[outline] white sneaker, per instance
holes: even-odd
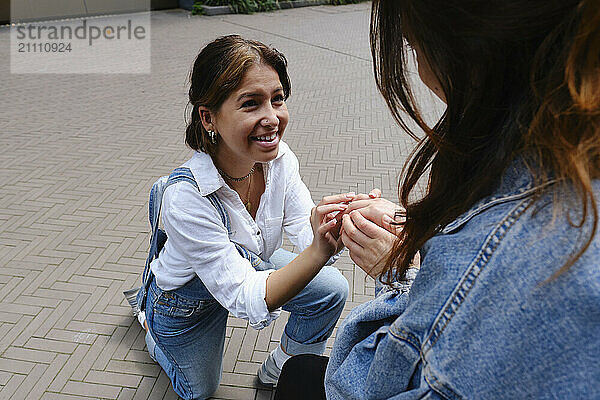
[[[132,309],[133,315],[137,316],[140,311],[139,307],[137,303],[137,295],[141,287],[136,287],[138,288],[133,288],[123,292],[124,295]]]
[[[144,330],[146,329],[145,324],[146,320],[145,313],[144,311],[139,311],[137,315],[138,322],[139,322],[141,326]]]
[[[138,288],[134,288],[123,292],[126,298],[132,309],[133,315],[137,317],[138,321],[144,330],[145,328],[145,320],[146,322],[145,312],[140,310],[137,301],[137,294],[141,288],[139,286]]]
[[[261,384],[265,386],[272,387],[276,387],[281,371],[281,370],[276,364],[272,353],[270,353],[267,359],[263,363],[257,372],[258,378]]]

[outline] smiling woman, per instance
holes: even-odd
[[[215,155],[216,165],[231,176],[243,176],[247,174],[256,162],[267,162],[271,160],[277,155],[278,145],[287,125],[289,115],[284,99],[284,92],[277,73],[272,67],[263,63],[259,63],[249,68],[239,86],[222,105],[218,111],[211,111],[207,106],[200,106],[199,111],[203,126],[206,130],[218,132],[220,137],[220,142]]]
[[[348,291],[347,281],[338,270],[330,266],[343,246],[336,233],[340,225],[335,217],[354,197],[348,194],[326,197],[315,207],[308,190],[300,178],[297,159],[289,147],[281,140],[289,119],[285,102],[291,92],[286,59],[280,52],[261,43],[236,36],[225,36],[208,44],[196,58],[190,78],[189,100],[192,106],[191,120],[186,131],[186,143],[195,151],[191,159],[176,170],[178,181],[167,185],[162,199],[163,223],[168,239],[150,266],[149,277],[136,297],[142,311],[139,320],[146,329],[146,343],[151,357],[158,362],[170,378],[175,392],[184,399],[202,399],[210,396],[219,385],[226,324],[229,313],[247,320],[252,328],[263,329],[278,317],[282,308],[291,313],[279,345],[267,358],[257,373],[260,383],[267,385],[276,385],[283,363],[293,354],[322,354],[343,308]],[[283,232],[301,252],[297,254],[281,249]]]

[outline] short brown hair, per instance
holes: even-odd
[[[198,109],[202,106],[217,112],[223,103],[240,84],[246,73],[254,64],[263,63],[273,68],[277,73],[284,92],[284,100],[289,97],[291,90],[291,85],[287,71],[287,61],[284,55],[275,49],[257,41],[245,39],[238,35],[227,35],[219,38],[206,45],[199,53],[194,63],[190,76],[189,102],[192,107],[191,120],[187,123],[185,143],[192,149],[214,155],[218,144],[212,144],[202,124]]]

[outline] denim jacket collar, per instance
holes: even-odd
[[[494,193],[485,197],[479,201],[471,208],[441,230],[441,234],[447,234],[460,228],[475,216],[487,209],[497,204],[528,197],[542,188],[555,182],[553,179],[539,185],[534,185],[534,179],[529,170],[524,160],[520,157],[511,162],[502,176],[500,183]]]
[[[217,170],[210,155],[204,152],[196,151],[190,160],[183,165],[190,168],[195,179],[198,184],[199,190],[202,196],[206,196],[216,191],[222,187],[226,187],[227,184]],[[288,145],[284,142],[280,140],[278,153],[275,159],[278,159],[284,155],[289,149]],[[269,165],[275,160],[268,162]]]

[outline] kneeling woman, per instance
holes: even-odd
[[[288,122],[288,113],[285,102],[291,91],[286,59],[281,53],[260,43],[235,36],[225,36],[207,45],[199,54],[193,67],[189,99],[193,108],[191,122],[187,127],[186,142],[196,153],[182,166],[188,168],[196,185],[183,181],[171,185],[165,190],[162,205],[164,226],[168,239],[158,258],[151,263],[151,282],[147,294],[145,313],[148,331],[146,340],[150,354],[162,367],[171,379],[175,392],[184,399],[199,399],[209,397],[219,385],[228,312],[247,320],[252,328],[263,329],[279,316],[281,307],[291,313],[278,347],[269,356],[258,371],[260,382],[270,385],[276,384],[282,366],[289,356],[304,353],[321,354],[343,308],[348,292],[348,282],[336,268],[324,266],[343,247],[335,232],[340,227],[334,216],[345,209],[352,194],[327,197],[316,208],[308,190],[301,180],[297,158],[281,139]],[[299,255],[280,249],[283,231],[300,251]]]

